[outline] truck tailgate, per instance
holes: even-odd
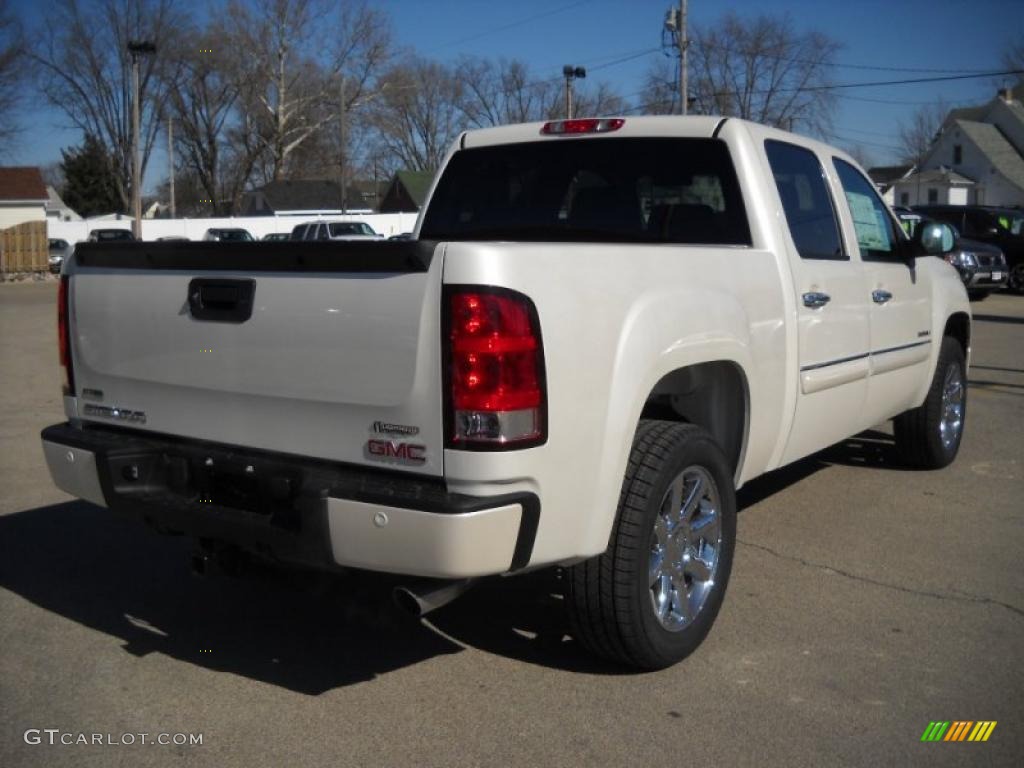
[[[81,247],[71,271],[70,302],[74,372],[78,414],[83,420],[337,461],[440,475],[442,471],[442,419],[440,332],[441,257],[433,258],[434,243],[206,243]]]

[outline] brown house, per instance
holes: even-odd
[[[0,167],[0,230],[28,221],[46,221],[46,207],[49,197],[39,167]]]

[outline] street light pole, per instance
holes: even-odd
[[[144,54],[153,54],[156,50],[155,44],[150,41],[130,41],[128,45],[132,66],[132,195],[133,220],[133,234],[137,240],[142,240],[141,225],[141,175],[140,132],[139,57]]]
[[[687,51],[688,47],[687,30],[687,0],[680,0],[680,28],[678,36],[678,41],[680,64],[680,93],[681,115],[688,115],[688,72]]]
[[[173,135],[173,117],[168,117],[168,134],[169,186],[169,194],[170,216],[172,219],[176,218],[175,181],[175,165]]]
[[[586,70],[582,67],[574,67],[570,65],[563,66],[563,74],[566,80],[565,101],[565,105],[566,119],[572,119],[573,115],[573,91],[572,82],[574,79],[586,77]]]
[[[340,79],[340,111],[339,115],[340,121],[339,129],[340,151],[340,173],[339,180],[341,200],[340,201],[342,214],[347,214],[347,190],[348,182],[346,170],[347,117],[346,112],[346,84],[344,74]]]

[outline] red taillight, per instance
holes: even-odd
[[[540,133],[547,135],[572,135],[596,133],[605,133],[615,131],[624,126],[625,120],[621,118],[587,118],[585,119],[572,119],[546,122],[543,126]]]
[[[449,443],[452,447],[522,447],[544,441],[544,387],[543,356],[539,325],[534,307],[527,297],[511,291],[467,287],[452,290],[448,295],[447,318],[448,363],[447,374],[450,408],[447,416]]]
[[[69,312],[68,308],[69,296],[69,277],[65,275],[60,278],[58,290],[58,338],[59,362],[64,374],[63,391],[65,395],[74,395],[74,384],[70,345]]]

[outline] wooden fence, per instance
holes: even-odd
[[[48,267],[48,248],[47,225],[46,221],[30,221],[0,231],[0,273],[47,271]]]

